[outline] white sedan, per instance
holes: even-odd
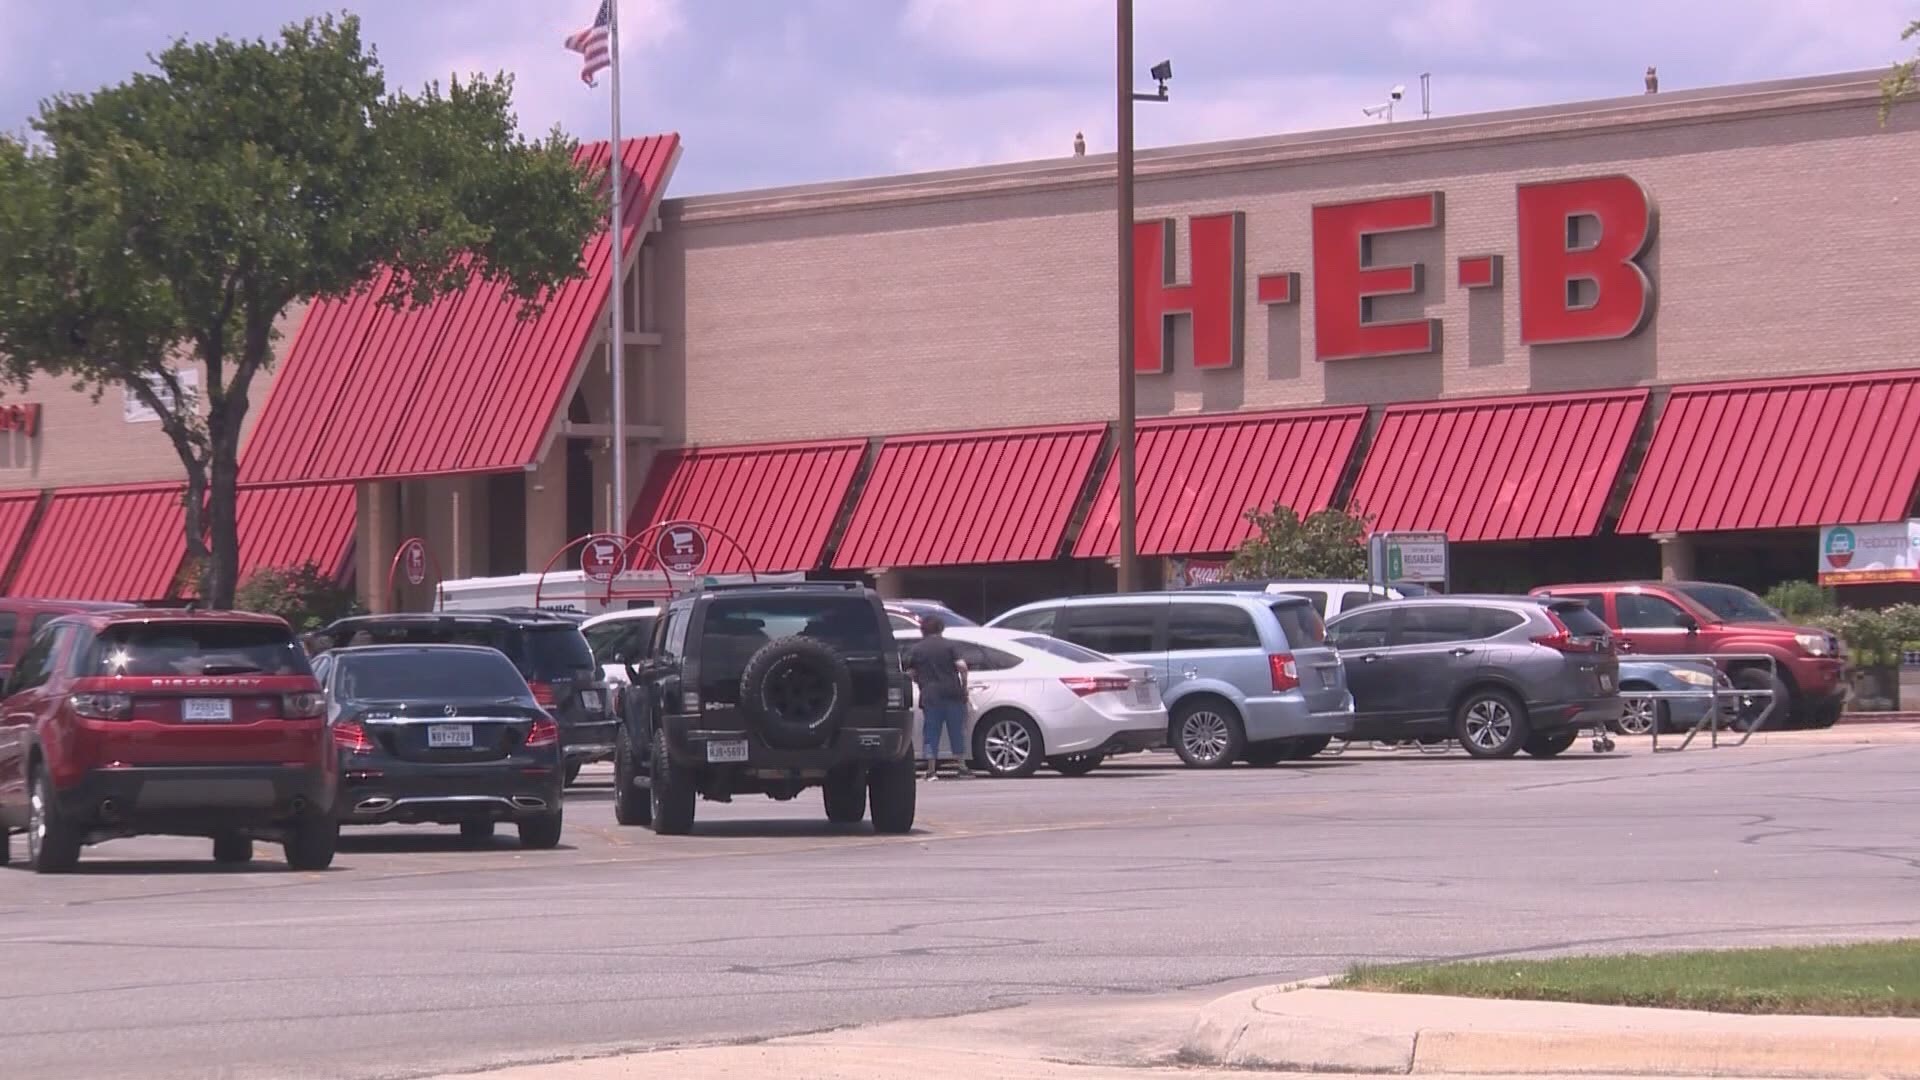
[[[1033,774],[1043,762],[1063,774],[1077,776],[1090,772],[1111,755],[1164,747],[1169,719],[1151,668],[1115,659],[1054,638],[1023,631],[955,626],[944,631],[968,665],[970,708],[966,736],[972,751],[973,766],[997,777],[1024,777]]]

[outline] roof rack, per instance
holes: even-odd
[[[858,591],[867,588],[863,583],[855,581],[809,581],[805,582],[757,582],[719,583],[701,586],[697,591],[712,593],[743,591]]]

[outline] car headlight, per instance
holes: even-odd
[[[1822,657],[1830,654],[1831,642],[1827,635],[1816,633],[1800,633],[1795,636],[1796,643],[1809,655],[1815,657]]]
[[[1704,671],[1687,668],[1674,668],[1671,673],[1675,679],[1693,686],[1714,686],[1716,681],[1713,675]]]

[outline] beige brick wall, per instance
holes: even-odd
[[[1920,265],[1910,255],[1920,224],[1910,165],[1920,158],[1920,106],[1879,127],[1872,77],[1856,75],[1143,154],[1138,216],[1182,218],[1175,259],[1185,281],[1188,214],[1246,211],[1246,361],[1237,372],[1193,372],[1184,343],[1167,375],[1140,380],[1142,414],[1405,400],[1873,369],[1913,364],[1920,335]],[[712,444],[1102,419],[1114,410],[1115,325],[1112,159],[1085,159],[922,177],[674,201],[665,206],[659,322],[666,335],[664,389],[670,439]],[[1622,172],[1639,179],[1659,206],[1659,234],[1644,260],[1658,289],[1657,313],[1639,336],[1623,342],[1531,348],[1518,343],[1515,205],[1517,184]],[[1380,317],[1441,317],[1445,336],[1440,355],[1318,363],[1313,356],[1310,208],[1317,203],[1443,190],[1444,229],[1381,238],[1375,259],[1426,263],[1424,295],[1380,302]],[[1506,256],[1506,281],[1498,293],[1469,293],[1453,283],[1456,258],[1489,252]],[[1255,274],[1300,270],[1307,292],[1298,306],[1265,308],[1253,299]]]
[[[31,438],[19,433],[0,433],[0,490],[59,488],[172,480],[185,477],[177,455],[157,420],[127,421],[125,407],[128,392],[118,387],[106,389],[95,401],[92,392],[73,388],[71,380],[40,376],[24,391],[9,386],[0,391],[0,404],[36,403],[41,406],[39,432]],[[249,390],[250,407],[244,426],[242,448],[261,412],[278,367],[256,376]],[[283,318],[276,350],[283,355],[306,309],[302,304]]]

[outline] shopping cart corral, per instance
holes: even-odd
[[[1768,687],[1780,685],[1776,661],[1770,654],[1667,654],[1646,656],[1646,660],[1689,665],[1719,673],[1714,686],[1685,690],[1623,690],[1622,697],[1663,702],[1709,703],[1703,714],[1680,734],[1678,745],[1661,746],[1662,717],[1672,710],[1657,710],[1649,732],[1652,748],[1656,754],[1686,750],[1703,731],[1708,734],[1710,748],[1720,748],[1722,730],[1739,738],[1723,744],[1730,747],[1742,746],[1778,714],[1783,704],[1770,688],[1743,688],[1732,685],[1730,673],[1754,670],[1766,673]]]

